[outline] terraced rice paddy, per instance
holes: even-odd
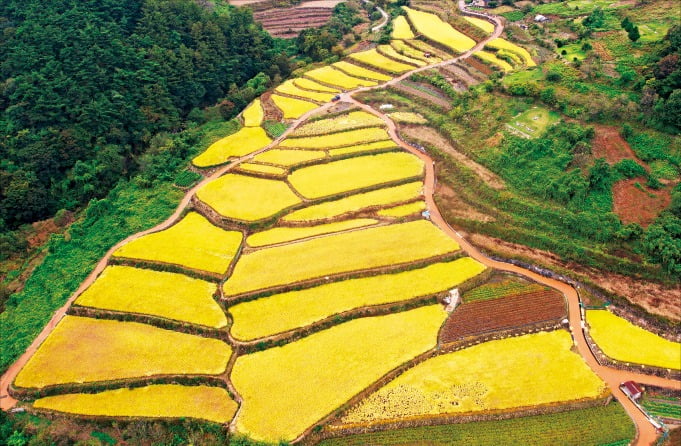
[[[372,219],[357,219],[355,220],[348,220],[326,224],[313,226],[295,227],[278,227],[255,233],[247,238],[247,244],[252,247],[258,247],[306,238],[319,235],[332,233],[360,227],[369,226],[377,223],[379,221]]]
[[[494,32],[495,26],[490,22],[486,20],[475,17],[463,16],[464,19],[478,28],[484,31],[488,34],[492,34]]]
[[[287,208],[302,202],[285,182],[242,175],[232,174],[227,174],[215,180],[210,182],[197,191],[196,197],[224,217],[245,221],[255,221],[270,217]]]
[[[217,288],[216,284],[174,273],[140,269],[124,266],[111,266],[106,268],[94,283],[76,300],[75,305],[124,312],[144,314],[211,327],[220,328],[226,326],[227,320],[222,309],[213,298]]]
[[[82,415],[114,417],[193,418],[206,420],[218,423],[225,423],[231,420],[237,409],[237,403],[232,400],[225,389],[205,386],[187,386],[167,384],[168,385],[154,385],[129,389],[125,388],[92,394],[84,393],[67,394],[40,398],[34,404],[35,408]]]
[[[505,72],[513,71],[513,67],[509,63],[504,60],[497,58],[495,54],[489,52],[483,51],[476,51],[473,56],[481,60],[499,68]]]
[[[358,53],[352,53],[349,58],[378,69],[387,72],[387,73],[400,74],[410,70],[414,69],[414,65],[410,65],[400,62],[398,62],[381,54],[375,49],[370,50]]]
[[[253,161],[257,162],[274,164],[287,167],[306,162],[325,158],[325,154],[321,152],[296,150],[275,149],[271,149],[256,155],[253,159]]]
[[[280,167],[263,164],[251,163],[241,163],[238,168],[242,171],[269,176],[280,177],[286,176],[287,170]]]
[[[536,66],[536,64],[527,50],[506,40],[502,38],[497,38],[490,41],[485,46],[491,48],[498,50],[506,50],[512,53],[516,54],[521,57],[523,62],[525,66],[530,67]]]
[[[377,215],[387,217],[401,217],[408,216],[413,214],[422,212],[426,207],[424,202],[420,201],[381,210],[377,212]]]
[[[212,225],[206,218],[194,212],[190,212],[179,222],[165,230],[146,235],[126,244],[114,252],[114,257],[166,263],[219,274],[224,274],[237,252],[242,240],[242,233],[234,231],[227,231]]]
[[[215,166],[223,164],[234,158],[240,157],[257,151],[267,146],[272,141],[261,127],[244,127],[237,132],[222,139],[209,146],[206,150],[192,160],[192,164],[201,168]]]
[[[282,111],[284,119],[296,119],[308,112],[317,108],[318,104],[304,100],[287,97],[275,94],[271,94],[271,99],[278,109]]]
[[[332,133],[358,129],[362,128],[382,126],[385,124],[382,119],[374,115],[364,111],[354,111],[344,114],[328,119],[323,119],[311,121],[297,128],[291,135],[291,137],[316,136],[331,134]]]
[[[331,235],[297,243],[264,249],[243,255],[237,263],[232,275],[222,287],[226,296],[232,296],[293,283],[304,280],[321,278],[329,275],[386,266],[392,266],[434,257],[457,251],[460,246],[428,221],[420,220],[407,223],[376,227],[363,230]],[[401,240],[397,245],[394,240]]]
[[[256,127],[260,126],[263,120],[264,116],[264,112],[261,104],[260,99],[256,99],[243,111],[242,115],[245,127]]]
[[[388,75],[353,64],[346,61],[340,61],[331,65],[335,68],[348,74],[349,75],[360,78],[364,78],[377,81],[387,81],[392,78]]]
[[[35,388],[68,383],[83,383],[170,374],[218,374],[224,371],[231,352],[230,346],[221,341],[162,329],[141,323],[94,319],[66,315],[17,376],[14,384],[19,387]]]
[[[244,401],[235,421],[237,432],[246,434],[256,440],[273,442],[294,439],[305,430],[392,369],[435,346],[436,333],[446,314],[438,304],[405,312],[383,316],[353,320],[280,347],[239,357],[234,365],[231,380]]]
[[[276,92],[284,94],[298,97],[315,101],[321,103],[328,102],[334,95],[334,93],[313,92],[299,88],[293,82],[293,80],[288,80],[278,86],[275,90]]]
[[[354,153],[366,152],[383,151],[386,149],[390,149],[401,150],[393,140],[382,140],[374,142],[349,146],[328,150],[330,156],[333,157],[341,156]]]
[[[235,321],[230,331],[236,339],[247,340],[260,338],[306,326],[334,315],[357,308],[403,301],[419,297],[432,295],[451,289],[481,273],[486,268],[471,258],[466,257],[451,262],[434,264],[426,267],[393,274],[380,275],[331,283],[308,289],[277,294],[252,301],[237,304],[229,309]]]
[[[410,65],[420,67],[428,64],[421,59],[409,57],[396,51],[391,45],[381,45],[378,47],[378,51],[389,58],[397,60]],[[415,49],[411,51],[416,51]]]
[[[297,78],[293,80],[293,84],[300,88],[313,91],[333,93],[339,93],[340,91],[339,89],[326,86],[312,80],[305,78]]]
[[[391,35],[393,39],[413,39],[415,36],[410,27],[405,17],[403,16],[399,16],[394,19],[392,23],[393,27],[392,35]]]
[[[286,139],[280,143],[279,147],[290,148],[316,149],[320,150],[337,147],[341,147],[363,143],[378,141],[391,140],[387,132],[383,127],[369,127],[324,135],[304,137],[291,137]]]
[[[475,41],[467,36],[456,30],[450,25],[442,21],[439,17],[434,14],[420,11],[404,6],[403,8],[407,13],[408,20],[411,22],[417,32],[432,41],[440,44],[458,53],[462,53],[469,50],[475,46]]]
[[[425,53],[407,44],[403,41],[399,40],[393,40],[390,44],[395,51],[400,54],[417,60],[423,62],[431,63],[435,63],[441,61],[441,59],[437,57],[431,55],[428,57],[426,57]]]
[[[609,357],[622,362],[641,364],[677,370],[681,369],[681,344],[669,341],[642,328],[636,326],[628,321],[613,314],[606,310],[588,310],[586,316],[586,320],[590,328],[589,333],[601,350]]]
[[[338,87],[344,90],[353,89],[362,86],[372,86],[377,85],[377,82],[359,78],[348,75],[341,71],[333,68],[330,66],[325,66],[320,68],[309,71],[305,73],[305,77],[329,85]]]
[[[441,414],[474,412],[486,410],[508,409],[599,397],[606,391],[606,385],[591,370],[580,356],[570,350],[572,343],[570,334],[565,330],[551,331],[483,343],[466,349],[432,358],[407,371],[361,403],[342,419],[346,423],[371,422]],[[532,373],[527,373],[528,368],[532,368]]]
[[[409,112],[394,112],[389,114],[389,116],[393,121],[401,123],[418,124],[426,124],[429,122],[423,116],[417,113]]]

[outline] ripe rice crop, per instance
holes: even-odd
[[[411,28],[405,17],[400,15],[393,20],[393,29],[391,37],[394,39],[413,39],[415,36],[411,29]]]
[[[423,41],[417,39],[413,39],[408,41],[404,41],[410,46],[414,47],[423,52],[427,52],[431,54],[436,56],[441,59],[446,59],[451,57],[450,54],[437,47],[430,45]]]
[[[252,247],[258,247],[292,241],[319,235],[332,233],[360,227],[369,226],[377,223],[377,220],[371,219],[358,219],[354,220],[348,220],[313,226],[297,227],[277,227],[250,235],[247,239],[247,244]]]
[[[294,137],[288,138],[281,142],[279,147],[314,149],[322,150],[327,148],[340,147],[357,144],[390,139],[389,133],[382,127],[372,127],[352,130],[324,135],[305,137]]]
[[[192,164],[200,168],[219,165],[225,163],[231,158],[240,157],[264,148],[272,142],[262,127],[244,127],[237,132],[222,139],[209,146],[208,149],[193,159]]]
[[[358,78],[348,75],[330,66],[326,66],[306,72],[304,76],[313,80],[339,87],[345,90],[353,89],[362,86],[372,86],[377,85],[377,82]]]
[[[380,216],[395,217],[402,217],[411,215],[425,210],[425,204],[422,200],[417,202],[411,203],[390,208],[381,210],[376,213]]]
[[[418,181],[402,185],[349,196],[338,200],[326,202],[295,211],[287,215],[282,219],[285,221],[311,221],[336,217],[349,212],[359,211],[369,207],[377,206],[381,206],[408,201],[416,198],[422,195],[423,184]]]
[[[446,291],[479,274],[486,268],[468,256],[451,262],[433,264],[422,268],[391,274],[380,275],[331,283],[312,288],[278,294],[238,304],[229,309],[235,321],[230,331],[235,338],[243,340],[257,339],[308,325],[328,317],[351,309],[402,301]]]
[[[509,51],[518,55],[523,59],[526,66],[528,67],[532,67],[536,66],[536,64],[527,50],[508,41],[502,38],[496,38],[487,43],[486,47],[492,48],[498,50],[504,49]]]
[[[280,167],[268,165],[253,163],[242,163],[237,167],[241,170],[248,172],[259,173],[267,175],[278,176],[284,176],[287,174],[287,170]]]
[[[333,64],[331,66],[346,73],[349,75],[356,77],[379,81],[387,81],[393,78],[388,75],[353,64],[346,61],[340,61]]]
[[[289,441],[297,437],[307,428],[328,414],[395,367],[434,347],[436,333],[446,314],[438,304],[392,315],[353,320],[286,345],[239,357],[233,367],[232,382],[244,401],[235,421],[237,431],[259,441],[275,442],[282,440]]]
[[[263,249],[242,255],[236,265],[233,274],[222,286],[226,296],[231,296],[262,289],[295,283],[304,280],[318,278],[333,274],[356,271],[417,261],[453,252],[459,250],[459,245],[428,221],[419,220],[406,223],[376,227],[350,232],[330,235],[296,243]]]
[[[681,369],[681,344],[667,340],[605,310],[589,310],[585,316],[590,327],[589,333],[596,343],[606,355],[615,360],[678,370]]]
[[[467,16],[463,16],[464,19],[478,28],[484,31],[488,34],[492,34],[494,32],[495,26],[491,23],[486,20],[474,17]]]
[[[397,144],[391,139],[387,140],[377,141],[371,143],[348,146],[340,148],[334,149],[330,149],[329,152],[330,156],[333,157],[340,156],[353,153],[366,152],[371,152],[380,150],[385,149],[398,148]]]
[[[426,124],[429,122],[423,116],[418,113],[410,112],[393,112],[388,115],[391,119],[395,121],[400,123],[419,124]]]
[[[297,87],[309,90],[331,93],[338,93],[341,91],[338,89],[329,87],[321,84],[310,79],[304,78],[296,78],[292,81]]]
[[[497,57],[500,58],[507,58],[511,60],[514,66],[522,66],[523,62],[522,58],[518,55],[509,51],[504,49],[501,49],[496,52]]]
[[[74,304],[90,307],[118,311],[153,315],[180,321],[218,328],[226,326],[227,318],[221,308],[213,298],[217,288],[216,284],[193,278],[180,274],[121,266],[108,266],[86,291],[77,298]]]
[[[377,48],[381,53],[390,58],[395,59],[402,62],[420,67],[427,65],[425,61],[418,58],[413,58],[399,53],[390,45],[381,45]]]
[[[195,212],[190,212],[179,222],[167,229],[143,236],[126,244],[113,253],[113,257],[119,257],[168,263],[220,274],[224,274],[233,259],[242,241],[242,233],[234,231],[226,231],[211,224],[206,218]]]
[[[331,133],[375,126],[384,126],[385,124],[382,119],[370,113],[363,111],[354,111],[349,113],[338,116],[328,119],[315,120],[307,123],[298,128],[292,133],[291,137],[311,136],[326,135]]]
[[[222,216],[244,221],[257,221],[274,215],[282,210],[302,202],[285,182],[235,174],[226,174],[200,188],[196,194],[197,198],[212,208]]]
[[[435,14],[420,11],[404,6],[402,8],[406,11],[409,19],[418,33],[433,41],[452,49],[456,52],[461,53],[469,50],[475,46],[475,41],[467,36],[456,30],[450,25],[444,22]]]
[[[451,353],[432,358],[412,368],[369,397],[348,413],[342,420],[346,423],[370,422],[428,415],[462,413],[515,408],[598,397],[604,393],[606,386],[577,353],[571,352],[572,342],[569,332],[558,330],[488,342]]]
[[[252,161],[275,164],[282,166],[291,166],[313,160],[326,158],[324,152],[296,150],[289,150],[274,148],[256,155]]]
[[[81,393],[57,395],[38,399],[33,406],[39,409],[45,409],[68,413],[93,416],[123,417],[176,418],[191,418],[202,419],[218,423],[226,423],[232,419],[238,406],[229,396],[228,392],[223,388],[203,386],[187,386],[171,384],[163,384],[134,388],[126,388],[111,390],[93,394]]]
[[[411,154],[404,152],[390,152],[346,159],[298,169],[289,175],[289,183],[301,194],[307,198],[319,198],[344,192],[362,189],[371,186],[423,175],[423,161]]]
[[[317,108],[319,106],[315,103],[299,99],[291,98],[278,95],[272,93],[271,98],[275,105],[282,111],[284,119],[296,119],[308,112]]]
[[[425,53],[408,45],[402,40],[393,40],[390,44],[397,52],[403,55],[429,63],[434,63],[439,62],[443,59],[434,56],[426,57]]]
[[[350,59],[358,61],[362,63],[379,69],[389,73],[398,74],[414,69],[414,66],[399,62],[382,55],[375,48],[373,49],[357,53],[353,53],[349,55]]]
[[[288,80],[276,87],[275,91],[281,93],[299,97],[304,99],[308,99],[320,102],[328,102],[333,98],[334,94],[329,92],[324,93],[322,92],[313,92],[306,90],[301,89],[294,84],[292,80]]]
[[[263,120],[264,116],[264,112],[261,104],[260,99],[256,99],[243,111],[242,115],[244,122],[244,126],[249,127],[255,127],[260,126]]]
[[[487,62],[500,68],[505,72],[513,71],[513,67],[509,63],[504,60],[497,58],[495,54],[485,51],[481,51],[474,52],[473,56],[483,61],[483,62]]]
[[[40,388],[51,385],[103,381],[168,374],[219,374],[224,371],[231,352],[230,346],[221,341],[158,328],[146,324],[81,317],[66,315],[33,355],[15,379],[15,386],[30,388]]]

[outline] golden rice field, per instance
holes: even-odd
[[[363,143],[391,139],[384,127],[370,127],[323,135],[304,137],[293,137],[287,138],[279,144],[279,147],[290,148],[317,149],[322,150],[328,148],[341,147]]]
[[[307,72],[304,74],[307,78],[344,89],[345,90],[353,89],[362,86],[372,86],[377,85],[377,82],[358,78],[345,74],[345,73],[330,66],[325,66]]]
[[[391,217],[402,217],[407,216],[424,211],[426,209],[425,202],[421,201],[417,201],[419,202],[410,203],[386,209],[380,210],[376,214],[380,216]]]
[[[424,165],[422,160],[406,152],[390,152],[351,158],[307,167],[299,169],[290,174],[288,178],[291,185],[302,195],[307,198],[319,198],[390,182],[421,176],[423,172]]]
[[[406,223],[367,228],[362,230],[330,235],[287,245],[276,246],[259,250],[242,255],[236,265],[232,275],[222,286],[226,297],[322,277],[334,274],[413,262],[453,252],[459,250],[459,245],[428,221],[419,220]]]
[[[493,34],[495,27],[491,22],[489,22],[486,20],[474,17],[467,16],[463,16],[464,19],[478,28],[484,31],[489,34]]]
[[[242,240],[242,233],[235,231],[226,231],[211,224],[206,218],[195,212],[190,212],[181,220],[170,228],[143,236],[124,245],[113,253],[114,257],[135,259],[173,264],[214,273],[224,274],[237,252]]]
[[[333,233],[361,227],[369,226],[377,223],[379,221],[372,219],[357,219],[353,220],[348,220],[313,226],[295,227],[277,227],[260,232],[255,233],[249,236],[246,241],[249,246],[254,247],[259,247],[297,240],[320,235]]]
[[[296,119],[308,112],[317,108],[319,104],[303,100],[272,94],[271,99],[278,109],[282,111],[284,119]]]
[[[399,16],[394,19],[392,23],[393,29],[391,37],[394,39],[413,39],[415,36],[411,29],[409,24],[404,16]]]
[[[274,176],[284,176],[287,174],[287,170],[280,167],[263,164],[253,163],[241,163],[238,167],[240,170],[248,172]]]
[[[341,199],[322,203],[298,210],[287,215],[282,219],[285,221],[312,221],[336,217],[346,213],[360,210],[375,206],[383,206],[412,200],[422,195],[423,184],[418,181],[402,185],[349,196]]]
[[[234,365],[231,380],[244,401],[235,421],[237,431],[259,441],[276,442],[282,440],[290,441],[298,436],[306,429],[327,415],[389,371],[435,346],[437,333],[446,316],[440,304],[391,315],[353,320],[286,345],[239,357]]]
[[[18,374],[14,383],[17,387],[36,388],[60,384],[92,382],[170,374],[220,374],[224,371],[232,351],[230,346],[218,340],[157,328],[150,325],[133,322],[125,322],[66,315]]]
[[[306,99],[317,101],[322,103],[330,101],[333,97],[335,93],[327,92],[314,92],[302,89],[296,86],[293,82],[293,80],[287,80],[275,89],[276,92],[290,95],[295,96]]]
[[[237,132],[217,141],[210,146],[202,153],[192,160],[192,164],[202,168],[224,164],[232,158],[239,157],[252,153],[265,147],[272,142],[262,127],[244,127]]]
[[[256,99],[243,111],[242,115],[244,122],[244,126],[249,127],[255,127],[260,126],[263,120],[264,116],[264,111],[261,104],[260,99]]]
[[[513,65],[517,66],[521,66],[524,64],[522,58],[517,54],[504,49],[501,49],[496,52],[496,56],[503,59],[504,57],[512,59],[511,60]]]
[[[590,335],[602,351],[609,357],[619,361],[679,370],[681,366],[681,344],[667,340],[605,310],[587,310],[586,319],[590,328]]]
[[[205,386],[186,386],[171,384],[162,384],[128,389],[124,388],[92,394],[79,393],[50,396],[36,400],[33,406],[37,408],[82,415],[116,417],[191,418],[202,419],[218,423],[226,423],[232,419],[238,407],[225,389]]]
[[[387,140],[377,141],[371,143],[348,146],[340,148],[335,149],[331,149],[328,151],[331,157],[335,157],[349,154],[353,153],[366,152],[378,151],[379,150],[393,148],[397,149],[398,147],[396,143],[391,139]]]
[[[374,48],[363,52],[353,53],[348,56],[351,60],[355,60],[362,63],[389,73],[400,74],[414,69],[414,66],[404,63],[396,61],[381,54]]]
[[[518,55],[523,59],[524,63],[527,67],[532,67],[536,66],[536,64],[527,50],[506,40],[502,38],[495,38],[487,43],[485,46],[494,49],[499,50],[504,49],[509,51]]]
[[[362,128],[376,126],[384,126],[385,124],[382,119],[370,113],[363,111],[352,111],[352,112],[327,119],[322,119],[308,122],[296,129],[290,137],[313,136],[326,135],[331,133],[357,129]]]
[[[235,174],[227,174],[206,184],[196,192],[197,198],[225,217],[243,221],[255,221],[270,217],[287,208],[302,202],[284,181],[273,180]]]
[[[395,59],[399,61],[419,67],[424,66],[428,64],[424,60],[417,58],[413,58],[398,52],[390,45],[381,45],[377,48],[382,54],[392,59]],[[412,49],[415,53],[417,51]],[[405,43],[401,42],[403,45]]]
[[[413,25],[416,31],[430,40],[438,43],[459,53],[462,53],[469,50],[475,46],[475,41],[455,29],[447,23],[442,21],[437,15],[430,13],[420,11],[405,6],[401,7],[406,11],[409,20]]]
[[[382,81],[387,81],[393,79],[388,75],[353,64],[346,61],[340,61],[333,64],[331,66],[352,76],[362,78],[366,78],[371,80]]]
[[[423,116],[418,113],[410,112],[393,112],[388,115],[391,119],[395,121],[400,123],[421,124],[426,124],[429,122]]]
[[[260,338],[306,326],[334,315],[352,309],[408,300],[441,292],[452,288],[484,271],[485,267],[468,256],[451,262],[433,264],[426,267],[393,274],[387,274],[335,282],[308,289],[277,294],[252,301],[237,304],[229,309],[235,321],[230,331],[236,339],[247,340]]]
[[[443,60],[438,57],[434,56],[426,57],[424,52],[406,44],[403,40],[393,40],[390,44],[394,50],[403,55],[429,63],[434,63],[439,62]]]
[[[430,359],[407,371],[349,411],[342,421],[346,423],[369,423],[377,421],[442,414],[466,413],[502,409],[509,409],[589,398],[596,398],[606,392],[605,383],[592,371],[578,354],[571,351],[572,341],[569,333],[563,329],[550,332],[543,332],[488,342]]]
[[[201,325],[219,328],[226,326],[227,322],[225,314],[213,297],[217,289],[216,284],[175,273],[134,268],[126,266],[108,266],[86,291],[77,298],[74,304],[95,308],[133,313],[146,314]]]
[[[332,93],[339,93],[340,91],[339,89],[326,86],[307,78],[297,78],[293,79],[294,86],[295,85],[300,88],[321,92]]]
[[[509,63],[504,60],[497,58],[495,54],[485,51],[481,50],[474,53],[473,56],[476,57],[484,62],[487,62],[500,68],[505,72],[513,71],[513,67]]]
[[[324,152],[296,150],[288,150],[275,148],[268,150],[257,155],[252,159],[255,162],[269,163],[287,167],[306,162],[325,158]]]
[[[423,41],[416,39],[412,39],[405,42],[423,52],[428,52],[436,56],[441,59],[451,58],[451,54],[444,51],[438,47],[433,46]]]

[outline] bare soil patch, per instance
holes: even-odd
[[[487,76],[492,75],[493,71],[489,66],[471,56],[463,60],[464,63],[471,66],[480,72]]]
[[[432,103],[441,108],[447,111],[451,110],[451,104],[447,101],[441,97],[430,94],[407,85],[403,82],[399,82],[389,87],[408,96],[420,98]]]
[[[489,215],[479,211],[461,199],[459,194],[458,194],[452,189],[449,186],[439,182],[436,187],[435,192],[439,199],[438,201],[443,210],[445,210],[448,216],[456,218],[460,218],[470,220],[475,220],[483,222],[488,222],[495,221],[495,218]]]
[[[623,223],[637,223],[645,227],[649,225],[660,213],[670,205],[671,201],[671,195],[669,186],[659,190],[654,190],[645,186],[646,178],[633,178],[619,181],[613,185],[613,204],[614,212],[619,216]]]
[[[309,1],[305,1],[300,4],[298,8],[328,8],[332,9],[338,4],[344,1],[342,0],[311,0]]]
[[[642,165],[647,168],[645,164],[637,158],[635,154],[627,142],[621,136],[618,129],[614,127],[596,125],[595,128],[595,136],[593,140],[592,153],[595,158],[605,158],[609,164],[614,164],[623,159],[634,159]]]
[[[290,8],[266,9],[254,13],[254,19],[262,24],[262,25],[272,36],[285,38],[297,36],[300,31],[307,28],[323,26],[331,17],[335,0],[325,0],[320,2],[314,1],[298,6]],[[314,5],[314,3],[328,3],[333,5],[329,6]]]
[[[594,41],[592,45],[595,52],[603,61],[608,61],[613,60],[613,57],[603,43],[598,41]]]

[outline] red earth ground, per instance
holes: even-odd
[[[613,211],[619,216],[623,223],[637,223],[644,227],[648,226],[660,213],[670,205],[671,201],[670,188],[666,187],[663,189],[655,190],[645,187],[646,178],[633,178],[619,181],[613,185]]]

